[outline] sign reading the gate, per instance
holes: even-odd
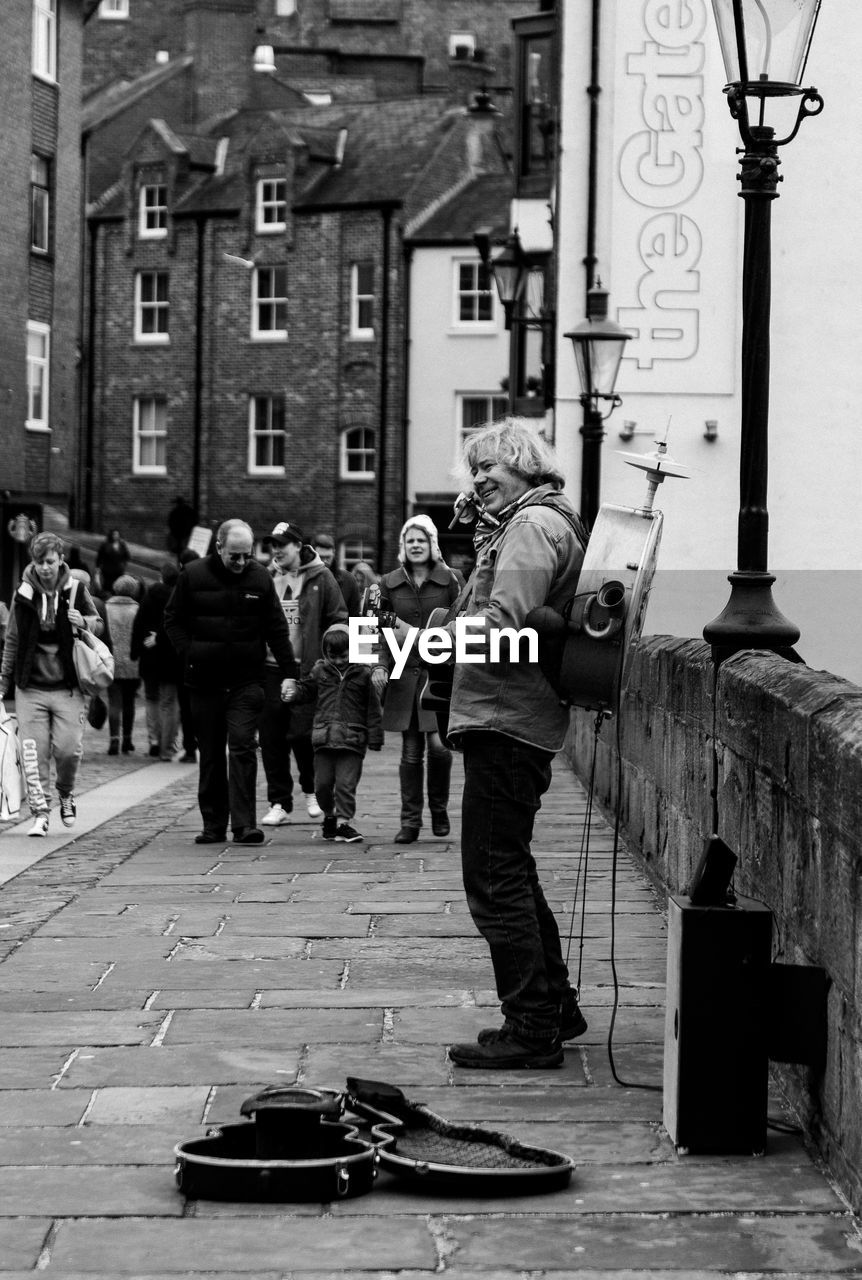
[[[614,296],[619,305],[616,320],[633,335],[625,350],[623,391],[729,393],[733,390],[735,337],[729,318],[735,314],[737,219],[732,177],[733,146],[724,152],[727,110],[719,89],[724,82],[712,49],[707,47],[707,0],[641,0],[618,26],[615,129],[616,181],[613,204]],[[707,63],[709,90],[717,99],[705,106],[704,88]]]

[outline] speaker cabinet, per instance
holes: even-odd
[[[664,1057],[664,1125],[678,1149],[693,1153],[762,1153],[766,1146],[768,1074],[766,1001],[772,937],[772,913],[764,904],[740,897],[735,906],[693,906],[687,898],[669,898],[666,1027]]]

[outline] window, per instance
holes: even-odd
[[[508,411],[508,399],[505,395],[492,393],[471,393],[458,396],[459,445],[471,433],[505,416]]]
[[[99,11],[99,19],[125,19],[129,18],[130,10],[130,0],[101,0]]]
[[[31,250],[48,253],[50,244],[50,161],[34,153],[31,157]]]
[[[350,337],[358,339],[369,339],[374,337],[374,263],[354,263],[351,268]]]
[[[163,397],[135,397],[133,404],[133,458],[132,469],[134,474],[145,474],[162,475],[167,473],[167,404]]]
[[[253,275],[252,334],[254,338],[270,340],[283,339],[287,337],[287,270],[285,266],[256,268]]]
[[[373,565],[375,552],[374,544],[361,538],[352,538],[339,541],[338,551],[338,562],[341,567],[349,571],[357,562],[364,561]]]
[[[50,333],[50,329],[47,325],[32,321],[27,323],[27,386],[28,402],[26,426],[28,430],[49,431]]]
[[[167,186],[161,183],[141,185],[139,197],[139,236],[143,238],[160,238],[167,235]]]
[[[33,73],[43,78],[55,81],[57,68],[57,0],[33,0],[33,33],[32,66]]]
[[[145,343],[167,343],[169,339],[169,275],[167,271],[137,271],[135,279],[135,341]]]
[[[293,15],[296,12],[297,4],[296,0],[275,0],[275,16],[280,17],[284,16],[288,17]]]
[[[469,325],[495,326],[493,289],[489,271],[480,260],[455,262],[455,324],[460,326]]]
[[[473,58],[476,48],[476,38],[472,32],[452,32],[449,37],[448,48],[449,57],[460,60],[468,60]]]
[[[265,233],[283,231],[286,225],[286,180],[282,178],[265,178],[257,180],[256,229],[258,233]]]
[[[249,432],[249,472],[253,474],[284,474],[286,445],[285,424],[285,405],[283,395],[256,395],[250,397]]]
[[[375,431],[365,426],[346,429],[341,436],[341,458],[340,475],[342,479],[355,480],[368,480],[374,478],[375,458]]]

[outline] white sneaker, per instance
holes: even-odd
[[[49,824],[49,816],[47,812],[40,812],[35,815],[33,825],[27,834],[31,837],[42,837],[47,836]]]
[[[277,803],[272,805],[268,812],[261,820],[261,825],[265,825],[278,826],[290,823],[290,816],[285,810],[281,804]]]
[[[306,793],[304,796],[309,817],[313,819],[317,819],[323,817],[323,811],[317,802],[314,793]]]

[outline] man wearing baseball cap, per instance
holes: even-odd
[[[303,678],[321,656],[321,642],[324,632],[336,622],[346,622],[348,612],[338,584],[313,547],[307,544],[302,529],[290,520],[277,522],[266,540],[271,544],[273,582],[284,612],[293,649]],[[288,704],[281,701],[281,682],[276,661],[268,654],[266,673],[266,698],[258,729],[262,760],[267,781],[267,797],[271,807],[262,820],[262,826],[287,825],[293,808],[294,779],[291,772],[290,755],[294,756],[299,781],[309,817],[315,820],[322,816],[314,792],[314,763],[311,739],[312,704]]]

